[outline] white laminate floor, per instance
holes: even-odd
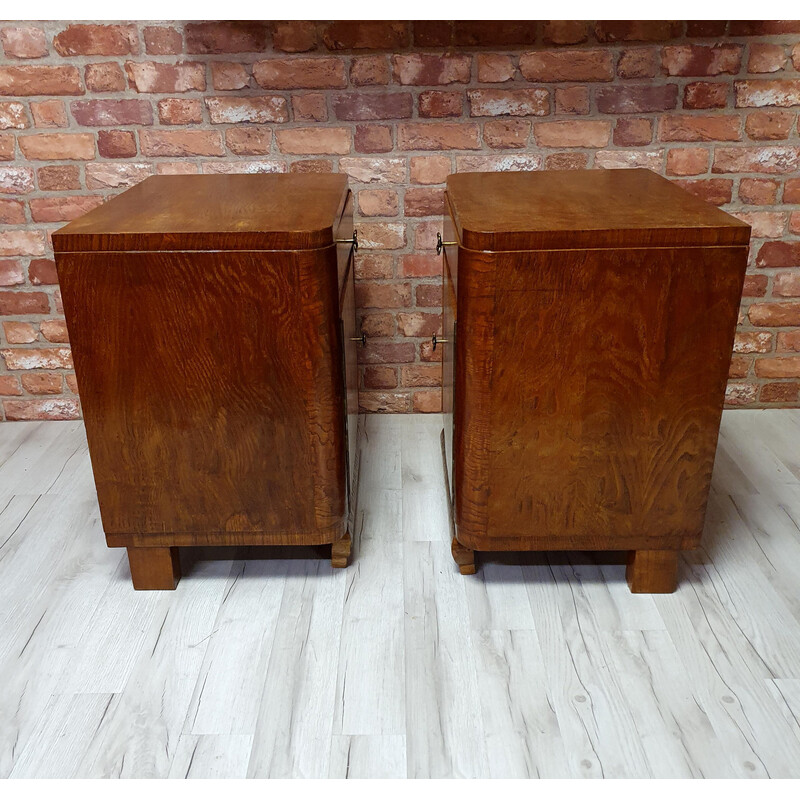
[[[363,460],[359,518],[352,567],[334,572],[325,557],[264,557],[264,551],[182,551],[184,576],[176,592],[134,592],[124,551],[105,548],[82,423],[5,423],[0,426],[0,777],[310,777],[591,776],[800,777],[800,410],[725,412],[703,548],[681,558],[679,591],[669,596],[629,595],[620,558],[604,554],[519,554],[484,562],[477,576],[461,577],[451,559],[437,416],[370,416]]]

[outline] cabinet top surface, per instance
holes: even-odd
[[[241,250],[310,249],[330,245],[346,197],[347,180],[345,175],[323,174],[222,174],[200,175],[152,176],[60,229],[52,238],[56,252],[110,250]]]
[[[646,169],[625,170],[552,171],[505,173],[465,173],[448,176],[447,199],[464,248],[480,250],[579,249],[605,247],[685,246],[746,244],[749,240],[750,226],[689,193],[666,179]]]

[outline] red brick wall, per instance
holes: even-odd
[[[362,366],[363,405],[372,411],[438,410],[440,369],[428,340],[439,324],[440,264],[434,250],[446,174],[455,170],[649,167],[751,223],[754,238],[729,389],[729,403],[742,406],[797,405],[800,377],[800,22],[766,22],[212,23],[5,23],[0,34],[0,397],[4,419],[78,416],[79,408],[49,242],[51,231],[149,174],[179,172],[339,170],[348,174],[357,197],[358,230],[365,247],[358,257],[358,310],[370,340]]]

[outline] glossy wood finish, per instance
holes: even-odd
[[[455,244],[445,248],[445,270],[457,263],[457,335],[443,359],[455,362],[452,376],[445,367],[445,414],[453,391],[453,494],[457,541],[472,550],[543,550],[616,549],[658,551],[696,548],[700,542],[746,261],[746,246],[688,246],[694,231],[703,242],[709,228],[692,228],[694,199],[682,209],[674,199],[667,220],[684,219],[687,227],[674,232],[680,246],[547,249],[491,252],[468,249],[460,240],[471,217],[461,212],[462,228],[452,227]],[[532,227],[566,227],[566,212],[559,197],[551,201],[560,211],[551,221],[534,216],[554,188],[550,175],[529,174],[509,179],[507,201],[492,206],[485,228],[500,227],[499,208],[510,206],[513,229],[528,212]],[[623,219],[626,205],[640,201],[625,170],[613,174],[587,173],[580,180],[591,185],[593,175],[614,208],[605,216],[597,212],[596,230],[610,230]],[[488,192],[483,182],[472,176],[452,176],[446,193],[454,222],[463,207],[475,216],[478,200],[467,192],[465,177]],[[648,236],[632,208],[633,225],[603,239],[604,243]],[[644,577],[635,584],[668,587],[669,564],[663,562],[664,584]],[[749,228],[725,214],[734,239]],[[504,176],[496,175],[490,182],[496,195]],[[587,208],[577,205],[575,219],[583,222]],[[468,559],[460,550],[459,566]],[[446,288],[444,314],[449,314]]]
[[[135,590],[174,590],[181,576],[178,547],[128,547],[127,551],[132,581]]]
[[[222,176],[254,179],[220,184],[213,175],[203,194],[195,183],[159,181],[155,195],[137,187],[106,204],[106,215],[77,221],[58,234],[56,259],[104,527],[109,546],[170,548],[195,545],[328,544],[346,536],[356,490],[357,381],[354,349],[342,334],[355,326],[351,245],[334,245],[333,238],[352,238],[352,203],[341,175],[316,192],[309,176]],[[326,246],[284,250],[213,249],[230,240],[219,234],[241,212],[240,229],[256,232],[266,213],[278,209],[305,209],[290,234],[299,242],[328,213]],[[215,229],[186,238],[186,249],[149,250],[161,238],[180,234],[156,229],[190,218],[200,205],[197,221],[219,220]],[[144,231],[139,246],[130,251],[67,252],[76,241],[101,247],[131,240],[118,232],[126,226]],[[346,425],[347,415],[355,416],[349,443]],[[149,212],[138,204],[161,198]],[[69,228],[81,231],[77,240]]]

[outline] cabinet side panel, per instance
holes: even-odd
[[[451,502],[453,502],[455,487],[453,476],[454,404],[455,374],[455,352],[457,337],[456,323],[458,268],[458,245],[449,245],[444,248],[442,262],[443,279],[442,316],[443,339],[447,340],[441,345],[442,369],[442,402],[445,443],[445,465]],[[443,221],[444,242],[455,242],[455,229],[451,218],[448,214]]]
[[[477,549],[676,549],[696,546],[702,531],[746,260],[746,248],[708,248],[563,251],[499,254],[491,400],[489,535],[481,541],[462,540]]]
[[[310,313],[301,307],[301,300],[314,296],[300,278],[318,269],[315,251],[277,253],[263,252],[79,253],[58,255],[58,268],[103,522],[111,543],[123,545],[125,536],[137,536],[136,545],[155,543],[157,536],[197,535],[202,543],[246,543],[237,533],[258,532],[279,543],[305,542],[305,535],[320,536],[318,519],[333,518],[332,509],[343,504],[333,489],[322,504],[315,488],[320,463],[332,482],[338,470],[335,457],[318,455],[335,447],[336,437],[322,430],[335,428],[334,390],[319,390],[331,399],[312,408],[311,380],[331,385],[333,373],[331,333],[318,319],[327,311],[319,299]],[[335,299],[335,264],[330,272]]]

